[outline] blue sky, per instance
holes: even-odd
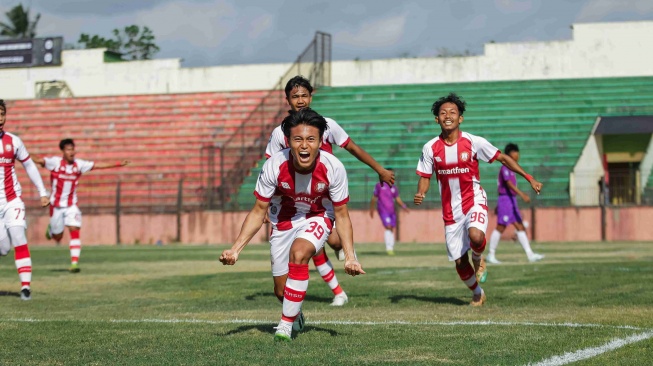
[[[309,42],[317,29],[333,35],[333,58],[339,60],[389,58],[405,56],[435,56],[441,51],[481,53],[484,42],[503,42],[561,40],[571,38],[570,25],[574,23],[645,20],[653,20],[653,0],[459,0],[349,1],[215,0],[0,0],[0,18],[5,21],[4,13],[19,3],[30,7],[32,12],[41,14],[37,36],[64,36],[65,43],[76,43],[81,33],[96,34],[110,38],[112,29],[134,24],[146,25],[152,29],[161,48],[156,58],[182,58],[185,67],[282,62],[292,62]]]

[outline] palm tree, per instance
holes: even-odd
[[[34,38],[36,34],[36,27],[40,18],[40,14],[37,14],[33,21],[30,20],[29,9],[24,9],[21,3],[7,12],[5,14],[8,20],[8,23],[0,22],[0,36],[6,36],[13,39]]]

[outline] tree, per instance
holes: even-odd
[[[143,60],[152,59],[150,58],[161,49],[154,43],[155,37],[150,29],[146,25],[142,29],[136,25],[126,26],[121,32],[118,28],[113,30],[114,39],[108,39],[96,35],[90,36],[87,34],[81,34],[78,43],[82,43],[86,49],[97,48],[106,48],[115,52],[121,53],[129,59],[134,60]]]
[[[9,23],[0,22],[0,36],[6,36],[13,39],[32,38],[36,37],[36,27],[41,15],[37,14],[34,20],[30,20],[29,8],[26,9],[20,4],[5,13]]]

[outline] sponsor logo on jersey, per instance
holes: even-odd
[[[470,156],[469,152],[465,151],[460,154],[460,160],[464,162],[468,161]]]
[[[78,176],[70,174],[65,174],[59,173],[57,177],[60,179],[67,180],[76,180]]]
[[[6,144],[5,146],[5,150],[9,152],[10,151],[12,151],[12,145],[10,144]]]
[[[305,196],[297,196],[299,197],[295,197],[294,200],[296,202],[305,202],[310,204],[314,204],[320,197],[315,197],[313,198]]]
[[[4,157],[0,157],[0,164],[9,164],[13,163],[13,159],[6,158]]]
[[[291,188],[289,183],[285,182],[281,182],[281,184],[282,188],[286,189],[290,189]]]
[[[471,169],[467,168],[463,168],[455,167],[456,168],[446,169],[439,169],[437,172],[438,175],[453,175],[469,173]]]
[[[324,182],[318,182],[315,187],[315,191],[319,193],[323,193],[326,188],[326,183]]]

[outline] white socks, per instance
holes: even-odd
[[[501,234],[498,230],[494,230],[491,235],[490,239],[489,252],[489,256],[494,257],[495,255],[496,250],[499,244],[501,236]]]
[[[385,243],[386,247],[386,251],[390,251],[394,249],[395,239],[394,234],[391,230],[387,230],[386,228],[384,235]]]
[[[517,236],[518,240],[522,246],[526,254],[529,259],[533,256],[533,252],[530,246],[528,238],[525,231],[516,231]]]

